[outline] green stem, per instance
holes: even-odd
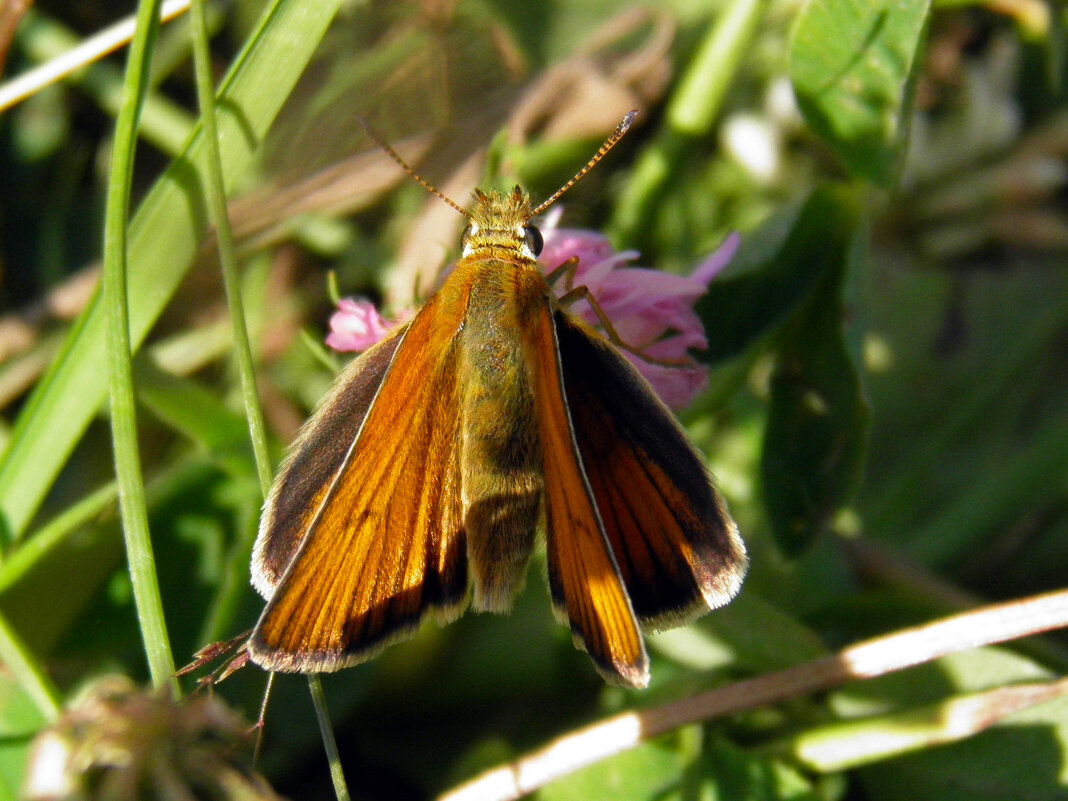
[[[147,64],[158,29],[160,0],[142,0],[138,7],[136,29],[128,54],[123,99],[117,120],[107,194],[104,239],[103,292],[107,313],[107,334],[113,444],[122,521],[129,567],[139,622],[153,684],[158,687],[169,685],[176,695],[179,691],[163,611],[148,524],[147,509],[138,448],[135,403],[132,376],[127,285],[127,215],[138,121],[146,90],[148,74]]]
[[[727,91],[746,56],[764,10],[765,0],[733,0],[709,31],[681,79],[667,107],[665,116],[668,127],[675,134],[686,137],[705,137],[711,132]]]
[[[321,733],[326,750],[333,784],[337,801],[350,801],[350,797],[341,765],[339,754],[333,732],[325,697],[318,674],[310,674],[307,678]]]
[[[206,149],[207,192],[212,220],[215,226],[220,262],[233,330],[234,351],[241,382],[244,401],[261,489],[265,497],[269,491],[272,473],[264,423],[256,389],[256,380],[236,264],[235,244],[229,222],[216,117],[214,88],[211,75],[207,25],[202,0],[194,0],[191,6],[192,36],[198,100],[200,104]]]
[[[273,478],[264,423],[257,392],[255,374],[236,265],[235,247],[227,213],[225,191],[215,115],[214,93],[210,72],[210,55],[202,0],[193,0],[191,7],[192,33],[198,92],[207,148],[208,194],[233,329],[235,352],[261,489],[266,498]],[[349,795],[319,676],[308,675],[309,687],[330,766],[331,776],[338,801],[349,801]]]
[[[641,245],[639,230],[648,225],[660,200],[671,187],[673,177],[681,167],[692,168],[686,157],[694,142],[710,134],[728,88],[745,58],[764,11],[765,0],[732,0],[710,28],[680,80],[666,109],[664,126],[656,140],[648,146],[637,163],[617,206],[613,225],[622,241]]]

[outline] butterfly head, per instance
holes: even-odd
[[[540,253],[543,245],[542,235],[537,227],[529,221],[533,215],[529,196],[517,185],[510,193],[475,191],[476,204],[467,214],[470,221],[462,236],[463,257],[482,253],[495,252],[534,261]]]

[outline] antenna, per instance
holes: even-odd
[[[460,206],[419,175],[386,141],[366,120],[358,116],[355,119],[373,141],[403,169],[405,173],[429,192],[466,217],[470,218],[469,212]],[[602,151],[608,148],[602,147]]]
[[[628,112],[619,123],[614,131],[605,141],[593,156],[579,172],[550,197],[539,205],[531,214],[530,218],[535,217],[551,205],[562,195],[587,174],[608,152],[624,135],[630,127],[639,110],[634,109]]]

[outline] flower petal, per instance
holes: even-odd
[[[381,340],[394,325],[381,316],[377,309],[371,301],[364,299],[342,298],[338,304],[338,309],[330,319],[331,332],[326,338],[327,346],[340,352],[357,352],[365,350]]]
[[[628,352],[623,352],[626,357],[649,382],[666,405],[673,409],[682,409],[689,405],[698,394],[707,388],[709,379],[708,368],[695,362],[691,365],[677,366],[667,366],[648,362]]]
[[[736,254],[741,241],[740,235],[736,232],[731,232],[714,252],[703,262],[697,266],[689,277],[706,286],[726,267]]]
[[[737,250],[741,237],[732,232],[710,257],[698,265],[688,277],[628,265],[639,256],[633,251],[614,253],[606,236],[590,231],[556,228],[560,213],[558,206],[542,226],[545,244],[540,260],[548,273],[574,257],[578,258],[572,286],[585,286],[623,343],[653,362],[626,350],[625,355],[650,382],[665,401],[674,408],[685,406],[708,384],[708,370],[689,357],[690,350],[708,347],[703,326],[692,305],[706,292],[708,283],[727,265]],[[569,311],[600,330],[604,328],[603,321],[584,297],[570,304]],[[561,280],[552,289],[559,298],[567,292],[567,284]],[[663,361],[680,362],[676,364],[654,363]]]

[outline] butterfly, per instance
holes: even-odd
[[[543,239],[532,219],[584,175],[628,129],[633,111],[576,176],[537,209],[518,186],[509,193],[476,191],[474,208],[465,211],[423,181],[386,145],[382,145],[414,178],[469,218],[458,265],[414,317],[350,363],[293,444],[265,504],[252,561],[253,585],[268,602],[247,644],[251,660],[269,671],[325,673],[364,661],[415,629],[425,616],[451,622],[469,605],[478,611],[506,612],[522,582],[541,531],[553,609],[604,678],[615,684],[644,688],[650,677],[642,631],[678,626],[729,601],[740,588],[747,564],[744,546],[701,456],[653,389],[610,341],[566,310],[569,302],[584,293],[581,286],[556,299],[550,283],[574,264],[546,276],[537,265]]]

